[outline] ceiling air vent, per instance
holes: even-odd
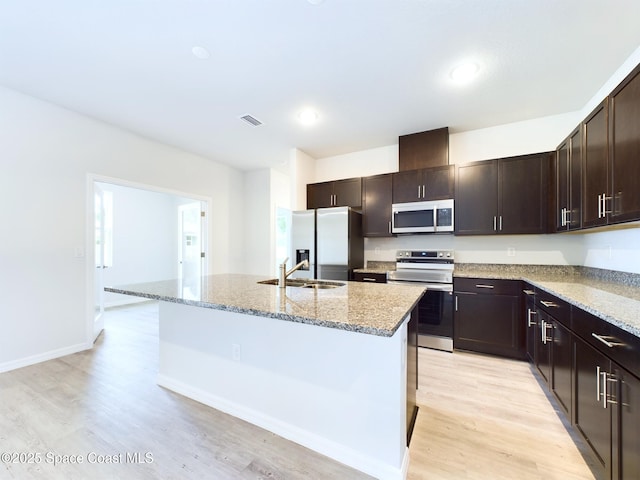
[[[240,119],[243,120],[253,126],[259,126],[263,123],[251,115],[247,114],[248,115],[241,116]]]

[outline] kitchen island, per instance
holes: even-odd
[[[159,300],[159,385],[257,425],[380,479],[404,479],[408,466],[407,431],[407,371],[415,367],[407,364],[407,346],[408,326],[412,311],[424,293],[423,287],[386,285],[349,282],[336,288],[323,289],[267,285],[258,283],[266,277],[227,274],[202,277],[199,288],[186,287],[178,280],[104,288],[108,291]]]

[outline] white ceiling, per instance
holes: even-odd
[[[451,133],[579,110],[640,44],[640,0],[327,0],[318,6],[304,0],[0,0],[0,84],[197,154],[244,169],[278,165],[286,161],[293,146],[317,158],[393,144],[399,135],[449,126]],[[462,87],[451,83],[450,69],[467,58],[482,65],[475,83]],[[301,127],[296,118],[302,106],[314,106],[321,116],[315,127]],[[191,52],[193,46],[203,46],[212,54],[208,60],[197,59]],[[248,113],[265,123],[254,128],[238,119]]]

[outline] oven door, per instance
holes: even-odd
[[[453,352],[453,309],[454,305],[453,288],[453,284],[439,284],[412,282],[387,280],[391,284],[417,285],[426,287],[426,291],[418,305],[418,346],[431,348]]]

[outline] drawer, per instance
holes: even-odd
[[[518,280],[486,279],[480,278],[454,278],[454,290],[460,292],[465,292],[482,294],[503,295],[513,295],[520,296],[522,289],[522,282]]]
[[[536,289],[535,302],[536,300],[536,308],[540,309],[546,312],[558,321],[568,328],[571,328],[571,305],[555,296],[540,289]]]
[[[579,308],[574,308],[572,322],[574,332],[585,341],[603,353],[611,359],[628,370],[636,376],[640,376],[640,338],[630,333],[625,331],[614,325]]]
[[[386,273],[370,273],[354,272],[354,281],[362,282],[381,283],[387,283],[387,278]]]

